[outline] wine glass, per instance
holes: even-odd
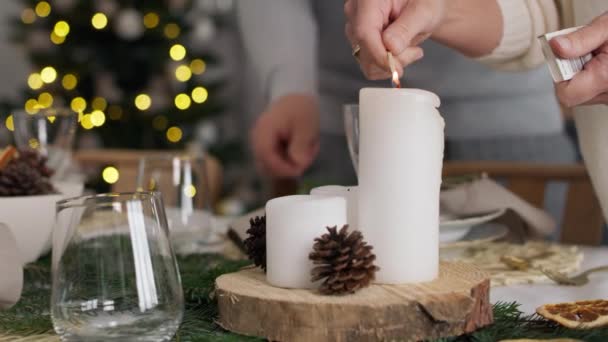
[[[148,192],[136,193],[108,194],[63,200],[57,203],[57,214],[53,236],[51,313],[54,329],[63,341],[169,341],[177,330],[182,320],[184,304],[181,282],[175,257],[168,238],[167,223],[160,194]]]
[[[160,191],[165,203],[171,239],[176,252],[183,254],[195,253],[207,250],[213,245],[217,245],[218,237],[213,234],[208,185],[204,155],[170,154],[143,156],[140,160],[137,181],[137,189],[145,191]]]
[[[343,111],[345,130],[350,156],[353,163],[354,168],[356,175],[358,172],[359,150],[359,106],[355,104],[347,104],[343,106]]]
[[[58,180],[64,180],[72,167],[72,154],[74,139],[76,131],[78,119],[78,114],[68,109],[56,108],[40,109],[37,113],[30,114],[22,110],[13,113],[15,142],[18,148],[24,150],[34,150],[39,152],[43,156],[47,158],[47,166],[54,171],[53,179]]]

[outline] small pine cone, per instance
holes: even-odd
[[[25,196],[40,195],[54,193],[55,191],[47,176],[44,175],[40,165],[44,168],[44,164],[34,163],[32,158],[28,156],[24,158],[20,157],[9,162],[4,169],[0,170],[0,196]]]
[[[337,227],[327,228],[329,232],[316,239],[309,257],[316,266],[311,271],[311,281],[315,282],[324,279],[319,289],[322,294],[333,295],[353,293],[362,288],[369,286],[374,279],[376,273],[379,269],[374,263],[376,257],[372,252],[372,247],[365,242],[360,231],[348,232],[348,225],[344,225],[338,232]]]
[[[266,273],[266,216],[250,218],[250,227],[247,231],[248,237],[244,242],[249,259],[253,261],[255,265],[262,268]]]

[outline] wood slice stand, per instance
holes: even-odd
[[[489,299],[490,282],[487,274],[469,264],[441,262],[439,279],[428,283],[404,285],[374,285],[351,295],[341,296],[324,296],[310,290],[276,288],[268,284],[262,271],[258,269],[248,269],[220,276],[216,281],[220,325],[228,330],[245,335],[264,337],[272,341],[292,342],[297,341],[382,341],[386,340],[415,341],[458,335],[471,332],[492,322],[492,309]]]

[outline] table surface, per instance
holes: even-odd
[[[578,287],[566,286],[561,286],[551,283],[518,285],[499,287],[493,287],[490,294],[492,303],[500,301],[507,302],[511,302],[516,301],[522,305],[520,309],[525,313],[534,313],[536,308],[544,304],[551,303],[568,302],[580,300],[597,299],[608,299],[608,272],[601,272],[590,275],[591,280],[587,285]],[[587,247],[581,247],[584,257],[581,267],[581,272],[592,267],[603,266],[608,264],[608,247],[599,247],[595,248]]]

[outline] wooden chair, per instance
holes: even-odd
[[[589,245],[597,245],[601,243],[602,239],[604,220],[602,211],[585,168],[583,164],[563,165],[555,165],[524,163],[486,161],[488,162],[448,162],[444,164],[443,172],[445,176],[456,176],[485,173],[493,178],[505,181],[507,188],[535,206],[543,209],[545,192],[548,182],[565,182],[568,186],[566,202],[563,212],[560,241],[565,243]]]
[[[136,190],[136,180],[140,158],[144,156],[152,156],[160,154],[166,154],[167,151],[134,150],[116,149],[85,149],[75,152],[74,159],[84,168],[102,168],[109,165],[115,166],[119,170],[120,174],[119,180],[112,186],[112,191],[119,192],[127,192]],[[222,185],[222,168],[220,162],[213,156],[207,155],[205,163],[207,178],[208,178],[210,197],[210,202],[212,206],[216,203],[220,196]]]

